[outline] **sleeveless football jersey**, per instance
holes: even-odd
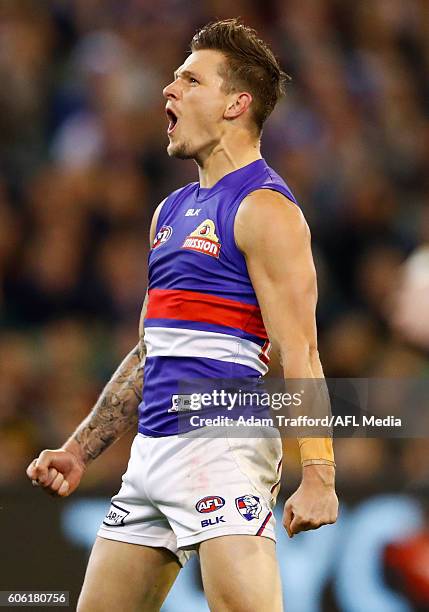
[[[234,236],[234,221],[239,205],[246,196],[255,190],[266,189],[277,191],[296,203],[294,196],[281,177],[270,168],[262,158],[226,175],[210,188],[201,188],[198,183],[192,183],[174,192],[166,198],[159,215],[154,243],[149,254],[148,305],[144,325],[144,336],[147,352],[144,374],[143,397],[139,407],[139,432],[149,436],[164,436],[177,434],[180,403],[179,383],[183,380],[209,378],[222,379],[260,377],[267,372],[269,344],[257,299],[248,274],[245,258],[236,246]]]

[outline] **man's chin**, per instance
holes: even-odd
[[[186,145],[177,143],[170,142],[167,148],[167,152],[170,157],[181,159],[192,159],[193,157]]]

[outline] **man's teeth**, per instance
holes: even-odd
[[[174,116],[174,117],[170,115],[168,129],[169,132],[174,130],[175,127],[178,121],[178,118]]]

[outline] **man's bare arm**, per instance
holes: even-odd
[[[139,343],[127,356],[113,375],[91,412],[67,441],[62,448],[73,452],[85,465],[96,458],[107,448],[135,425],[138,419],[138,406],[142,398],[142,393],[144,377],[144,366],[146,355],[146,348],[144,342],[144,319],[146,314],[148,295],[146,294],[141,313],[139,328]],[[158,217],[165,200],[157,208],[153,216],[150,229],[150,246],[152,246],[155,236]]]
[[[60,449],[42,451],[38,458],[34,459],[27,468],[27,474],[34,484],[41,486],[50,493],[61,496],[70,495],[78,486],[87,465],[137,423],[138,415],[138,406],[141,400],[144,378],[144,366],[146,355],[146,349],[144,343],[144,319],[146,312],[148,298],[146,294],[141,314],[139,329],[139,343],[126,357],[107,384],[89,415],[83,420],[76,430]],[[153,243],[159,213],[163,204],[163,201],[155,211],[150,228],[150,245]]]
[[[85,465],[95,459],[107,448],[135,425],[138,419],[138,406],[142,398],[146,350],[142,336],[139,343],[127,356],[120,365],[104,389],[89,415],[81,423],[73,434],[61,448],[71,452]],[[143,320],[147,300],[145,299],[141,317]]]
[[[96,458],[138,422],[138,406],[142,397],[144,374],[144,367],[146,351],[143,339],[143,321],[146,311],[147,295],[141,312],[140,337],[139,344],[127,355],[104,388],[98,400],[89,414],[80,424],[72,435],[60,449],[45,449],[27,468],[27,474],[34,484],[42,486],[47,492],[61,496],[70,495],[78,486],[88,464]]]
[[[268,336],[280,353],[285,379],[323,379],[323,372],[318,353],[315,311],[317,299],[316,277],[311,250],[309,229],[299,208],[280,194],[270,190],[258,190],[244,199],[238,211],[235,222],[235,236],[238,248],[244,253],[250,277],[258,299]],[[337,501],[334,489],[335,470],[333,461],[332,442],[331,438],[301,438],[299,442],[303,467],[303,479],[299,489],[286,504],[285,525],[290,536],[304,529],[311,529],[335,520],[337,513]]]

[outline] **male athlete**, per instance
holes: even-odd
[[[78,486],[88,464],[138,422],[138,430],[121,488],[102,523],[90,558],[78,606],[79,612],[159,610],[182,565],[192,553],[199,553],[205,593],[211,610],[234,612],[282,611],[281,587],[275,549],[273,508],[280,480],[281,444],[278,438],[239,439],[227,434],[215,438],[177,435],[177,416],[182,407],[178,380],[196,378],[257,378],[266,372],[268,338],[280,353],[286,379],[323,378],[317,348],[315,319],[316,283],[308,227],[288,187],[260,156],[261,127],[281,95],[285,76],[271,51],[255,32],[233,19],[208,25],[193,37],[190,54],[163,92],[167,102],[169,156],[196,160],[200,180],[170,194],[156,210],[151,224],[148,292],[142,310],[139,342],[118,368],[93,409],[61,449],[43,451],[26,470],[33,483],[61,497],[70,495]],[[284,524],[289,536],[336,521],[338,504],[334,488],[334,462],[331,438],[301,438],[302,483],[285,505]]]

